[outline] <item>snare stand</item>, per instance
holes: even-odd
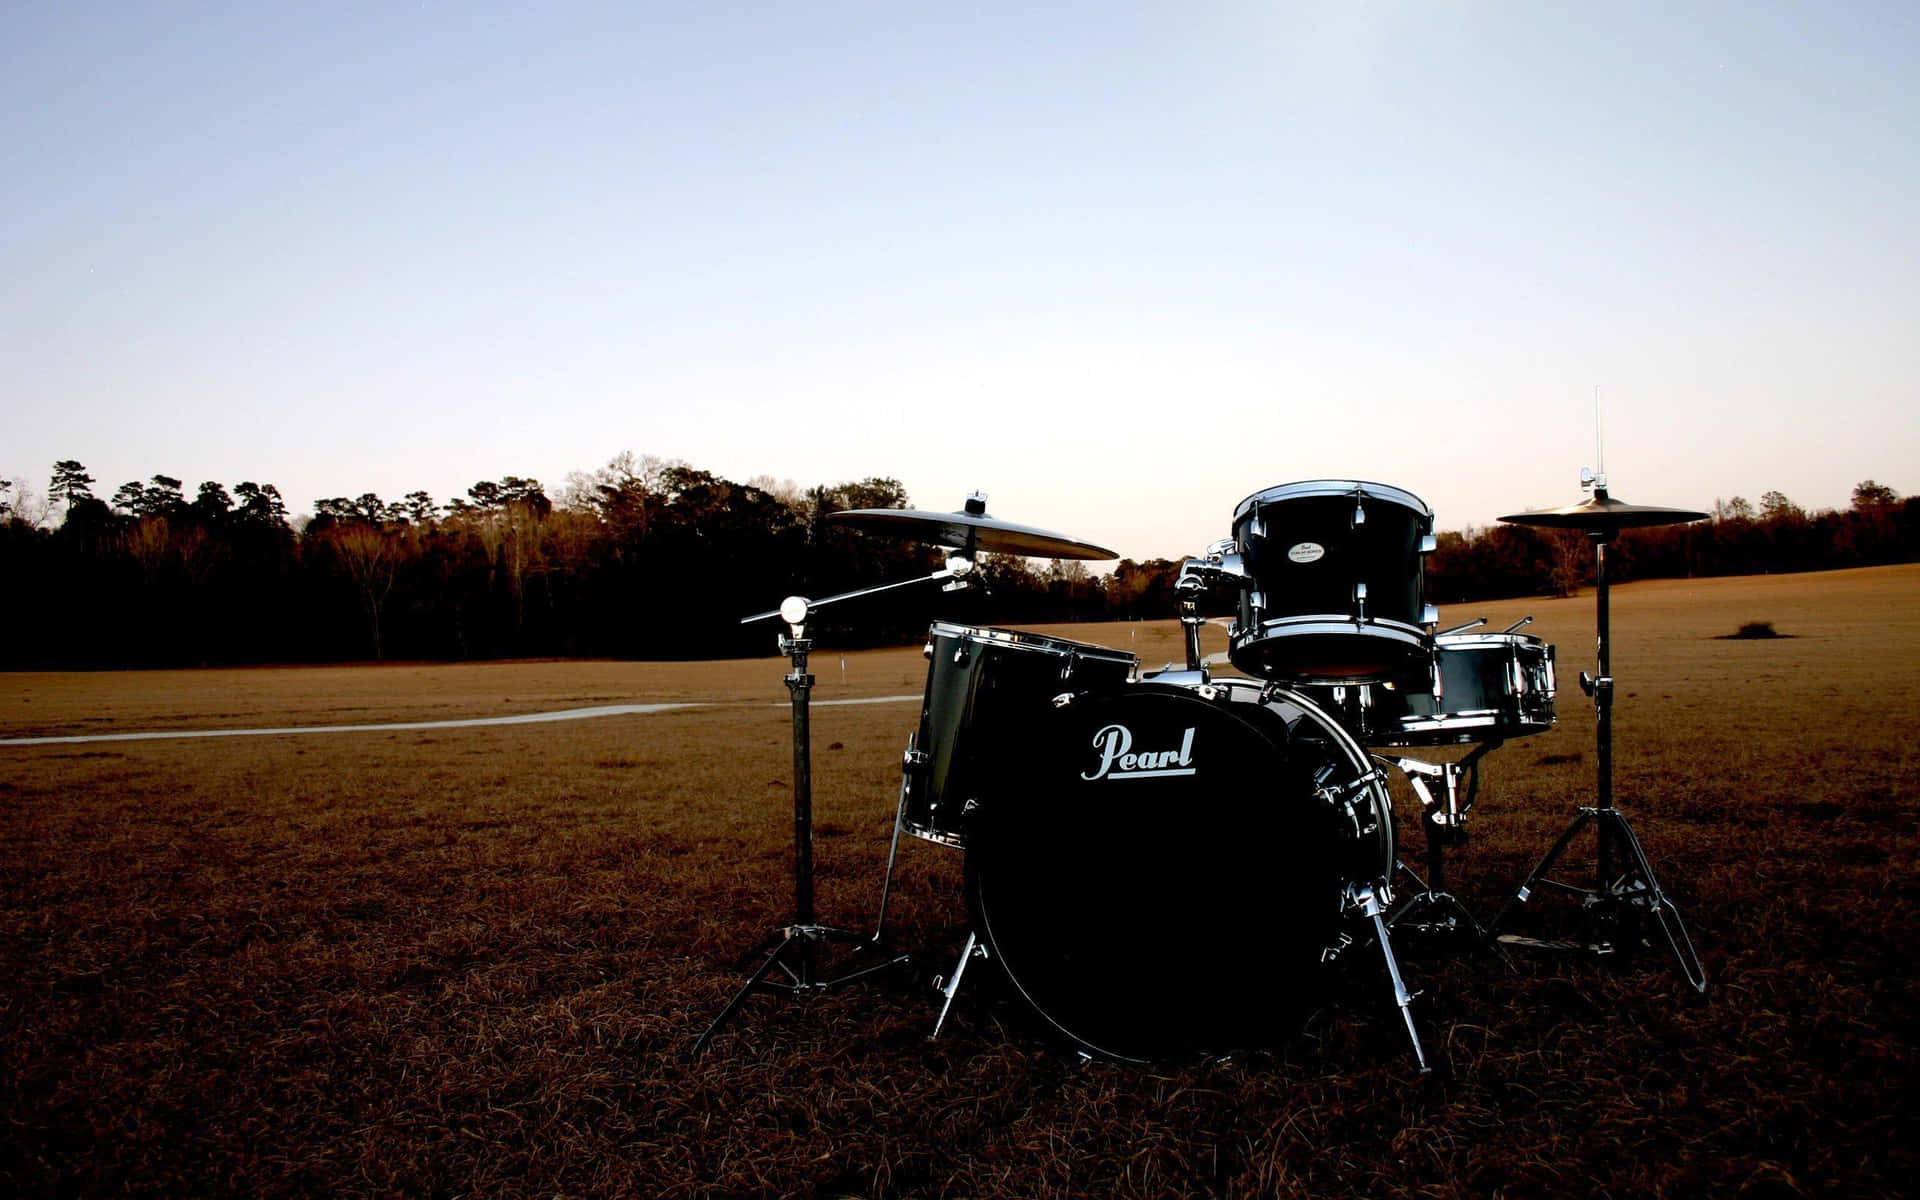
[[[953,580],[949,587],[965,585],[964,577],[971,569],[971,560],[954,555],[944,569],[925,577],[858,590],[814,602],[800,596],[789,596],[777,610],[743,618],[742,625],[778,616],[789,625],[790,633],[779,636],[780,651],[791,659],[791,671],[783,678],[791,697],[794,759],[794,920],[778,932],[774,947],[696,1041],[688,1056],[697,1059],[716,1032],[726,1025],[756,989],[802,995],[830,991],[870,975],[912,962],[912,955],[901,953],[837,976],[823,976],[819,970],[815,946],[835,942],[885,950],[877,932],[871,937],[851,930],[817,923],[815,916],[811,819],[812,811],[810,755],[810,691],[816,679],[806,669],[812,641],[806,635],[806,623],[812,611],[831,603],[926,582]]]
[[[1681,974],[1696,993],[1704,994],[1709,984],[1677,907],[1660,887],[1651,864],[1627,820],[1613,804],[1612,717],[1615,684],[1610,664],[1610,608],[1606,550],[1615,533],[1623,527],[1679,523],[1705,517],[1703,513],[1629,505],[1609,498],[1604,476],[1590,476],[1583,481],[1593,488],[1593,499],[1579,505],[1500,518],[1515,523],[1582,528],[1594,543],[1596,556],[1597,676],[1580,675],[1581,686],[1596,702],[1597,797],[1595,805],[1583,806],[1495,917],[1489,929],[1496,935],[1515,910],[1528,901],[1536,887],[1550,887],[1578,897],[1588,924],[1584,941],[1552,941],[1500,934],[1502,942],[1539,949],[1582,952],[1598,956],[1611,954],[1624,917],[1633,908],[1653,914]],[[1597,835],[1594,887],[1581,887],[1548,877],[1548,873],[1573,841],[1591,823]]]
[[[1445,849],[1466,842],[1465,820],[1479,789],[1479,760],[1504,743],[1497,738],[1478,745],[1458,762],[1432,763],[1403,757],[1390,761],[1401,770],[1423,805],[1421,821],[1426,842],[1428,877],[1423,880],[1402,863],[1397,864],[1417,881],[1422,890],[1408,895],[1385,918],[1390,927],[1410,919],[1410,932],[1448,938],[1466,933],[1476,941],[1485,941],[1485,932],[1463,903],[1446,889],[1444,861]],[[1436,799],[1426,781],[1437,780],[1444,790],[1444,800]]]

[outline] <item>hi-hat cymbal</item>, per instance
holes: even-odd
[[[1593,532],[1611,532],[1626,528],[1686,523],[1705,519],[1708,514],[1699,511],[1631,504],[1611,498],[1604,489],[1597,489],[1593,496],[1579,503],[1549,509],[1528,511],[1499,517],[1502,522],[1538,526],[1581,529]]]
[[[945,512],[899,509],[861,509],[829,513],[827,519],[870,533],[893,535],[947,547],[1040,558],[1096,560],[1118,558],[1117,552],[1057,533],[999,520],[985,513],[983,504],[974,512],[974,502],[969,501],[969,511]]]

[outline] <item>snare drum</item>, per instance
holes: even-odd
[[[967,817],[978,801],[979,762],[983,747],[1006,746],[1059,694],[1115,688],[1125,683],[1138,663],[1134,655],[1103,647],[1031,633],[937,622],[931,624],[925,650],[929,666],[921,724],[906,754],[901,829],[917,837],[954,846],[965,846]]]
[[[1280,485],[1248,496],[1235,510],[1233,531],[1250,584],[1241,594],[1238,618],[1229,635],[1229,658],[1237,668],[1263,678],[1314,683],[1356,683],[1415,675],[1425,667],[1438,614],[1425,603],[1424,556],[1435,547],[1432,510],[1414,494],[1390,486],[1356,481],[1318,480]]]
[[[1547,732],[1556,723],[1554,647],[1537,637],[1510,633],[1459,633],[1435,638],[1433,682],[1420,687],[1397,682],[1362,685],[1302,687],[1301,691],[1328,712],[1365,744],[1385,746],[1427,746],[1501,740]]]

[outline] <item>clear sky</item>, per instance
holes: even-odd
[[[1448,529],[1579,497],[1577,471],[1594,462],[1593,392],[1599,386],[1615,495],[1691,508],[1778,488],[1804,507],[1842,507],[1860,478],[1920,492],[1920,5],[1817,3],[902,3],[65,3],[5,0],[0,22],[0,472],[44,491],[55,458],[81,459],[102,494],[148,475],[276,483],[297,512],[322,496],[427,490],[441,500],[508,473],[559,483],[623,450],[678,458],[738,480],[766,474],[809,484],[893,474],[922,508],[954,508],[980,487],[995,514],[1147,556],[1188,554],[1227,534],[1236,501],[1268,485],[1317,476],[1382,480],[1423,495]]]

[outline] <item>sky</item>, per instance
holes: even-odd
[[[1805,508],[1844,507],[1859,479],[1920,492],[1920,5],[1826,3],[969,3],[66,3],[6,0],[0,22],[0,473],[44,492],[55,459],[83,461],[102,495],[149,475],[276,484],[296,513],[326,496],[427,491],[441,501],[508,474],[560,484],[624,451],[677,459],[739,481],[766,475],[805,486],[892,475],[923,509],[952,509],[981,489],[993,514],[1146,557],[1193,555],[1224,536],[1243,496],[1294,479],[1375,479],[1421,495],[1446,530],[1580,498],[1579,468],[1598,465],[1596,395],[1612,493],[1629,501],[1694,508],[1777,489]]]

